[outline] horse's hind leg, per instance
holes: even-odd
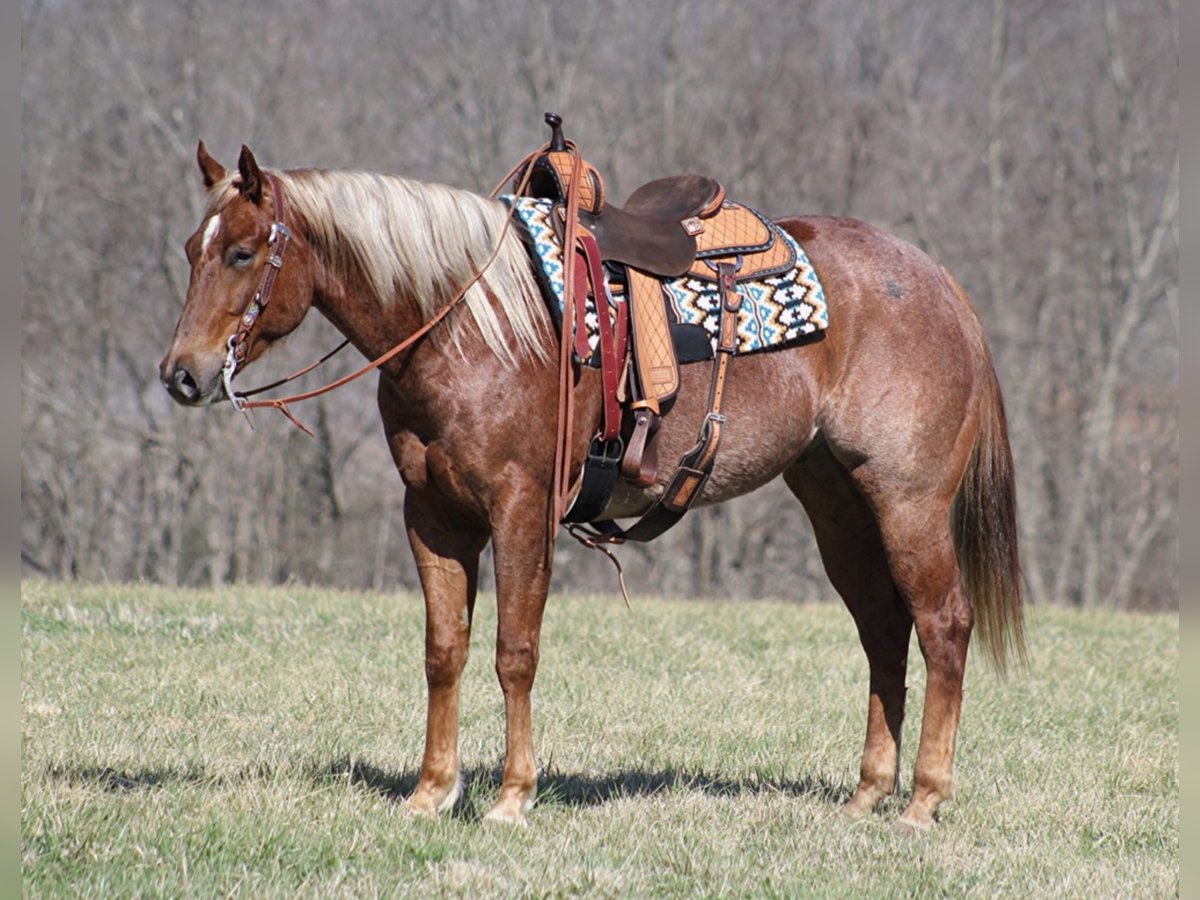
[[[967,651],[973,624],[973,613],[963,588],[950,523],[950,506],[969,452],[973,431],[963,428],[950,451],[929,457],[943,460],[942,467],[919,474],[907,460],[891,465],[887,459],[872,459],[855,469],[853,478],[875,512],[892,577],[914,623],[926,667],[926,691],[912,797],[899,822],[915,829],[928,829],[941,802],[953,796],[953,764]]]
[[[802,502],[812,522],[826,572],[852,614],[868,660],[870,679],[867,730],[857,790],[842,809],[853,817],[867,814],[898,787],[899,752],[905,705],[907,655],[913,622],[892,578],[876,518],[845,468],[836,460],[822,440],[785,473],[785,481]]]
[[[877,498],[876,505],[892,571],[913,618],[926,667],[926,691],[912,797],[899,822],[922,831],[932,826],[933,816],[942,801],[953,797],[954,753],[963,695],[963,681],[968,647],[973,625],[973,612],[963,589],[949,524],[949,498],[928,497],[922,501],[903,497],[891,503]]]

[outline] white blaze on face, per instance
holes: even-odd
[[[207,248],[220,227],[220,214],[211,216],[206,226],[202,236],[201,252],[203,253]]]

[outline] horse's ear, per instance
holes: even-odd
[[[241,179],[237,186],[244,197],[256,205],[262,201],[264,177],[253,155],[247,146],[242,145],[238,166]]]
[[[208,154],[204,142],[200,139],[197,150],[197,159],[202,175],[205,188],[210,188],[227,175],[226,169],[218,162]]]

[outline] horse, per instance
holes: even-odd
[[[160,379],[176,402],[203,407],[230,398],[231,333],[241,328],[240,364],[251,363],[316,309],[370,360],[426,327],[427,333],[379,367],[377,403],[388,447],[404,486],[404,524],[424,594],[427,725],[418,783],[403,803],[415,815],[451,811],[463,790],[458,740],[459,689],[476,601],[480,553],[491,540],[498,610],[494,665],[506,707],[506,749],[500,791],[485,820],[524,825],[537,791],[530,698],[553,559],[546,513],[556,455],[560,339],[532,271],[529,257],[500,200],[393,175],[320,169],[263,170],[244,145],[235,171],[220,165],[200,143],[196,155],[209,202],[204,217],[184,246],[191,269],[185,304],[160,368]],[[1014,656],[1024,661],[1023,586],[1018,548],[1014,471],[1001,392],[983,327],[964,289],[923,251],[860,220],[806,215],[776,221],[802,244],[825,289],[832,326],[817,340],[736,358],[726,381],[726,434],[698,504],[716,504],[755,489],[781,475],[810,518],[826,573],[853,617],[869,666],[867,725],[857,787],[840,809],[852,817],[866,816],[900,788],[899,760],[909,646],[914,628],[926,665],[926,692],[911,795],[896,824],[902,830],[929,830],[939,806],[954,795],[953,765],[969,640],[975,627],[1001,676]],[[662,458],[676,459],[687,450],[706,411],[707,367],[683,365],[678,400],[659,433]],[[576,372],[574,426],[567,441],[572,471],[579,472],[601,412],[600,375],[586,367]],[[662,493],[668,469],[647,489],[622,482],[604,515],[613,519],[638,516]],[[256,294],[269,270],[274,281],[271,303],[259,310]],[[291,240],[284,261],[274,254],[279,220]],[[469,283],[462,302],[447,316],[443,307]]]

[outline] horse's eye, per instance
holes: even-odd
[[[256,256],[256,250],[242,246],[235,246],[229,251],[227,259],[230,266],[237,268],[243,268],[249,264]]]

